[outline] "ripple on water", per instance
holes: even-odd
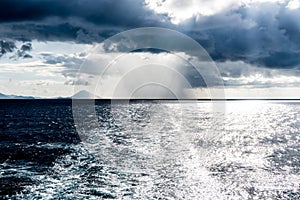
[[[36,198],[51,199],[55,198],[78,199],[97,199],[101,198],[116,199],[185,199],[261,199],[299,199],[300,170],[300,137],[299,133],[300,127],[299,119],[300,103],[244,102],[227,102],[225,116],[217,114],[212,115],[209,103],[189,104],[176,104],[170,103],[131,103],[130,108],[118,107],[114,108],[118,115],[111,114],[108,104],[98,105],[96,109],[99,114],[99,126],[90,125],[91,129],[82,143],[54,143],[54,138],[50,138],[50,142],[37,143],[27,142],[23,144],[18,141],[7,145],[12,136],[2,136],[7,139],[1,143],[0,168],[0,195],[32,199]],[[52,126],[60,127],[60,123],[66,123],[62,116],[55,122],[56,115],[46,114]],[[72,133],[72,126],[67,126],[63,131]],[[66,105],[55,109],[59,113],[57,109],[70,109]],[[36,108],[35,117],[40,110]],[[61,113],[70,114],[70,110]],[[37,126],[33,120],[31,126]]]

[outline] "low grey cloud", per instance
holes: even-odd
[[[24,43],[19,47],[15,44],[15,41],[8,40],[10,41],[4,40],[0,40],[0,59],[3,55],[8,54],[12,54],[14,55],[10,55],[11,60],[12,59],[27,58],[31,58],[33,57],[29,54],[32,49],[32,47],[31,43],[28,42]]]
[[[68,85],[78,85],[76,86],[81,85],[85,86],[89,85],[89,82],[85,80],[81,79],[76,79],[78,80],[72,79],[70,79],[64,82],[66,83],[63,84]]]
[[[23,44],[19,50],[17,52],[17,56],[20,58],[32,58],[32,57],[29,53],[32,49],[32,44],[30,43],[27,43]]]
[[[272,87],[298,87],[300,83],[299,77],[300,75],[300,70],[291,69],[285,68],[287,69],[281,69],[265,67],[260,67],[253,65],[240,61],[227,61],[225,62],[217,63],[226,86],[232,86],[255,87],[265,88]]]
[[[78,69],[79,65],[83,62],[83,59],[75,56],[73,55],[58,55],[47,53],[42,53],[41,55],[43,58],[44,59],[44,63],[49,64],[54,64],[52,65],[59,64],[60,64],[64,66],[72,68],[77,67]]]
[[[16,46],[14,42],[12,41],[0,40],[0,57],[7,53],[9,53],[13,52],[16,48]]]
[[[84,58],[82,54],[76,56],[74,55],[57,55],[49,53],[42,53],[41,55],[44,61],[42,61],[46,64],[51,65],[56,65],[64,68],[59,72],[67,79],[68,79],[65,83],[65,85],[74,85],[75,83],[74,81],[78,73],[78,70],[83,62],[84,62]],[[78,84],[83,85],[87,85],[87,82],[85,81],[80,81],[82,82],[78,82]]]

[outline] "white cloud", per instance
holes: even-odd
[[[300,0],[293,0],[288,3],[287,8],[291,9],[291,10],[295,9],[299,9],[300,7]]]
[[[209,1],[203,0],[202,1],[196,0],[188,0],[184,1],[180,0],[165,0],[167,1],[159,0],[146,0],[146,3],[148,7],[158,13],[163,14],[168,14],[168,15],[171,19],[172,23],[177,24],[178,24],[183,21],[192,17],[196,17],[198,15],[212,15],[225,9],[229,7],[237,5],[236,4],[236,0],[230,0],[226,1],[222,0],[213,0]]]
[[[231,87],[237,87],[237,89],[246,88],[261,88],[282,87],[296,87],[300,84],[299,76],[296,74],[294,69],[275,69],[269,68],[259,67],[239,61],[228,61],[221,63],[216,63],[219,67],[221,73],[226,86]]]
[[[251,6],[251,4],[258,3],[270,2],[275,3],[283,3],[290,2],[288,7],[293,8],[298,6],[298,0],[294,0],[290,1],[286,0],[226,0],[228,1],[220,0],[188,0],[184,1],[180,0],[145,0],[147,7],[153,10],[157,13],[162,14],[166,14],[170,17],[173,24],[178,24],[184,21],[193,17],[197,20],[203,16],[209,16],[214,15],[223,11],[227,9],[234,9],[239,7],[243,5],[246,6]]]

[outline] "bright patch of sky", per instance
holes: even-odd
[[[225,0],[227,1],[221,0],[163,0],[144,0],[149,8],[160,14],[167,14],[171,19],[172,23],[179,24],[190,18],[194,17],[198,19],[202,16],[208,16],[216,14],[224,10],[237,8],[243,5],[246,6],[250,6],[251,4],[258,3],[270,2],[275,3],[288,3],[286,8],[295,9],[300,7],[299,0],[294,0],[290,1],[284,0]]]
[[[296,9],[300,8],[300,0],[293,0],[289,2],[287,6],[287,8],[291,9],[294,10],[292,9]]]
[[[80,66],[80,63],[72,63],[72,59],[83,60],[85,56],[93,45],[71,43],[69,42],[46,42],[32,41],[33,50],[29,52],[32,58],[14,58],[15,52],[6,54],[1,57],[0,70],[0,93],[20,95],[30,95],[40,97],[46,97],[71,96],[73,93],[73,86],[67,83],[74,78],[63,72],[73,71],[73,76]],[[22,45],[22,42],[17,42],[16,46]]]
[[[10,58],[14,53],[4,55],[0,64],[0,90],[2,93],[28,96],[29,95],[48,98],[57,97],[65,97],[72,96],[74,92],[74,85],[79,67],[94,45],[72,43],[68,42],[44,42],[32,41],[33,50],[30,53],[33,58],[23,59],[12,59]],[[226,97],[229,98],[253,98],[257,97],[266,98],[293,98],[300,97],[300,89],[296,86],[300,84],[299,78],[292,71],[286,70],[284,72],[277,69],[264,68],[252,66],[241,61],[233,62],[224,62],[216,63],[224,80]],[[117,71],[112,71],[107,79],[105,79],[105,87],[113,89],[114,84],[110,84],[118,79],[118,70],[127,69],[144,65],[145,60],[150,58],[157,63],[163,62],[166,65],[182,65],[170,53],[157,53],[155,54],[138,52],[129,54],[122,58],[122,62],[115,63]],[[208,98],[209,91],[195,89],[199,98]],[[90,90],[88,82],[84,79],[79,87],[83,90]],[[109,98],[112,94],[104,94],[103,91],[95,91],[97,96]],[[109,54],[97,55],[107,59],[111,59]],[[91,71],[87,74],[98,76],[100,73]]]

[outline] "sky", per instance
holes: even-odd
[[[92,71],[83,76],[78,78],[78,71],[87,60],[91,59],[91,54],[95,53],[95,48],[101,47],[102,51],[97,52],[101,58],[108,60],[125,52],[120,48],[113,54],[106,51],[103,44],[106,39],[124,31],[146,27],[160,27],[177,31],[190,37],[201,45],[215,64],[223,81],[226,98],[300,98],[300,0],[193,0],[93,0],[72,0],[68,1],[54,0],[1,0],[0,5],[0,93],[48,98],[72,96],[77,91],[73,88],[80,85],[80,89],[89,91],[94,86],[87,77],[93,77],[100,75]],[[185,52],[176,52],[184,57],[182,61],[171,52],[150,50],[146,51],[139,51],[127,53],[116,69],[129,69],[133,66],[143,66],[147,59],[165,66],[170,65],[179,70],[187,66],[182,72],[191,84],[189,90],[196,92],[199,97],[206,97],[209,92],[206,86],[192,77],[196,76],[192,70],[188,70],[188,65],[183,61],[193,59],[193,56]],[[108,87],[118,80],[118,74],[111,69],[106,80],[107,91],[92,90],[99,97],[110,97],[112,88]],[[131,80],[143,75],[151,81],[149,74],[153,73],[147,69],[135,76],[128,76]],[[174,85],[178,84],[180,77],[165,69],[166,77],[173,77]],[[157,77],[154,73],[152,77]]]

